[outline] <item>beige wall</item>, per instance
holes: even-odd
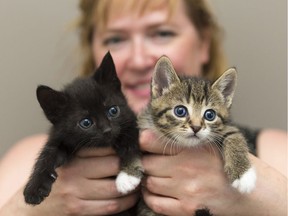
[[[51,0],[47,1],[31,0],[19,1],[1,0],[0,5],[0,146],[0,156],[16,141],[26,136],[41,132],[46,132],[49,126],[36,100],[35,89],[38,84],[44,84],[59,88],[76,76],[77,68],[77,37],[71,26],[78,14],[77,7],[77,0]],[[286,62],[287,56],[286,30],[287,26],[286,14],[287,8],[285,0],[210,0],[218,18],[225,30],[225,48],[231,66],[236,66],[239,72],[239,80],[233,110],[234,119],[240,123],[256,127],[273,127],[287,129],[286,123],[287,117],[287,66]]]
[[[287,130],[287,18],[287,0],[210,0],[217,14],[219,21],[223,26],[226,31],[225,42],[226,52],[229,58],[229,64],[238,68],[238,85],[232,111],[235,120],[240,123],[262,128],[265,127],[274,127]]]

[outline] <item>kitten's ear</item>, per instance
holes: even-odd
[[[51,88],[50,87],[41,85],[40,87],[39,85],[36,92],[38,101],[44,112],[49,121],[53,124],[57,123],[57,122],[61,117],[62,113],[68,102],[67,97],[62,92],[56,91]]]
[[[121,84],[119,79],[117,75],[113,59],[109,51],[108,51],[104,57],[99,67],[95,72],[93,76],[94,78],[99,84],[110,85],[117,88],[117,89],[121,89]]]
[[[162,56],[157,62],[155,66],[154,71],[152,78],[152,82],[151,89],[152,98],[156,98],[162,95],[170,86],[171,85],[175,83],[179,83],[180,81],[178,76],[174,69],[174,68],[169,58],[165,56]]]
[[[226,102],[227,107],[229,107],[231,106],[234,93],[236,87],[237,75],[236,70],[235,68],[231,68],[227,70],[213,83],[212,88],[213,89],[218,89],[222,94],[223,95]]]

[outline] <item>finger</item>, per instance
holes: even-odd
[[[100,147],[98,148],[94,147],[96,148],[84,148],[78,151],[76,155],[79,157],[84,158],[88,157],[92,157],[99,156],[99,157],[104,156],[112,155],[116,154],[114,150],[112,148],[108,147],[102,147],[104,148]]]
[[[173,163],[174,156],[153,155],[152,155],[144,155],[142,158],[142,165],[145,171],[145,174],[154,176],[159,177],[171,177],[171,173],[170,175],[171,170],[168,168],[170,168],[170,164]]]
[[[157,136],[157,135],[150,130],[147,129],[147,130],[142,131],[140,135],[140,147],[142,151],[145,151],[150,153],[166,155],[173,155],[178,154],[181,150],[182,149],[179,145],[175,145],[175,142],[170,141],[166,138]]]
[[[151,176],[147,176],[147,177],[143,179],[142,184],[150,193],[157,194],[163,196],[172,197],[176,197],[174,193],[177,190],[171,190],[171,188],[176,188],[177,186],[176,184],[175,186],[175,181],[174,181],[170,178],[162,178]],[[177,185],[177,182],[176,183]]]
[[[168,197],[166,197],[158,196],[150,192],[144,188],[142,188],[142,193],[144,200],[148,207],[152,209],[155,213],[161,214],[169,216],[170,215],[182,215],[180,211],[180,202],[176,199]]]
[[[125,210],[129,209],[136,204],[137,201],[139,196],[139,193],[134,193],[127,196],[109,200],[100,200],[94,201],[88,200],[82,200],[81,207],[82,210],[83,208],[83,215],[110,215],[125,211]]]
[[[83,181],[83,182],[80,193],[80,194],[76,196],[80,199],[87,200],[96,200],[111,199],[118,198],[124,196],[122,193],[118,192],[115,183],[115,179],[98,179],[96,180],[87,180]]]
[[[140,146],[141,150],[146,151],[151,153],[155,153],[162,154],[163,150],[163,145],[159,138],[150,130],[145,130],[140,133]]]
[[[120,165],[119,162],[119,158],[116,156],[107,156],[105,157],[95,157],[81,158],[77,157],[75,158],[69,163],[59,168],[57,172],[59,176],[62,175],[64,179],[65,177],[70,178],[75,178],[75,176],[82,177],[90,179],[94,179],[103,178],[114,176],[118,174]]]

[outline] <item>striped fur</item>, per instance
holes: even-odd
[[[165,56],[158,59],[152,79],[151,90],[151,100],[148,106],[138,117],[139,128],[144,129],[148,128],[159,134],[159,136],[164,137],[166,141],[175,147],[193,147],[201,145],[216,145],[223,156],[224,165],[224,169],[232,186],[238,189],[241,193],[249,192],[254,188],[256,179],[255,171],[253,173],[248,156],[248,148],[245,139],[238,129],[230,124],[229,113],[236,84],[236,70],[232,68],[224,72],[222,76],[213,83],[203,79],[192,77],[179,77],[176,73],[169,59]],[[248,183],[238,184],[242,177],[248,175]],[[187,113],[183,116],[179,116],[177,110],[179,107]],[[215,120],[209,117],[215,112]],[[205,112],[208,112],[208,118],[205,118]]]

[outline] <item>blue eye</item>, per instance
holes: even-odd
[[[186,107],[181,105],[177,106],[174,108],[174,114],[178,117],[183,117],[187,116],[188,112]]]
[[[90,128],[93,124],[93,120],[92,120],[89,118],[86,118],[82,119],[79,123],[80,127],[84,129],[86,129]]]
[[[204,118],[209,121],[213,121],[216,117],[216,112],[214,110],[210,109],[206,110],[204,114]]]
[[[117,118],[120,114],[120,108],[117,106],[113,106],[108,109],[108,113],[107,114],[109,118]]]

